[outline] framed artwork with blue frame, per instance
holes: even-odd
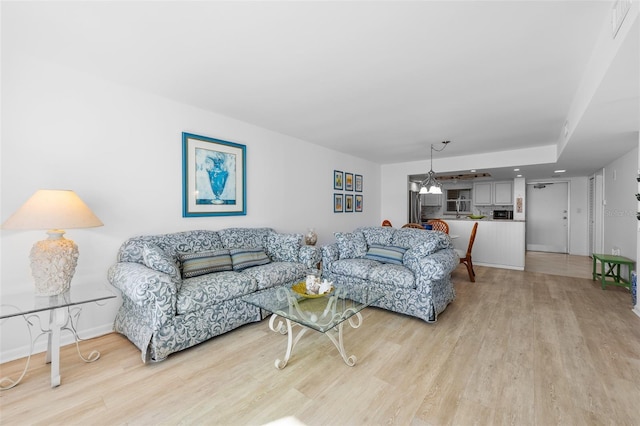
[[[349,173],[345,172],[344,177],[345,191],[353,191],[354,185],[354,177],[353,173]]]
[[[363,210],[363,195],[357,194],[355,196],[355,211],[358,212],[362,212]]]
[[[236,143],[188,133],[182,133],[183,171],[183,217],[214,216],[246,215],[246,146]]]
[[[344,195],[342,194],[334,194],[334,213],[342,212],[344,211],[343,204],[343,199]]]
[[[354,195],[352,194],[346,194],[345,197],[345,212],[353,212],[354,210]]]
[[[358,192],[363,192],[363,176],[358,174],[356,174],[355,177],[355,191]]]
[[[342,190],[343,188],[343,172],[338,170],[334,170],[334,180],[333,178],[334,184],[334,189],[337,190]]]

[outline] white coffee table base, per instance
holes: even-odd
[[[300,339],[310,328],[292,321],[287,318],[281,317],[275,312],[271,317],[269,323],[269,327],[272,331],[287,335],[287,347],[284,359],[276,359],[275,364],[276,368],[281,369],[285,368],[292,354],[294,347]],[[355,329],[360,327],[362,323],[362,315],[357,311],[355,314],[346,320],[324,333],[333,343],[338,350],[344,361],[349,366],[355,366],[357,359],[355,355],[348,355],[344,348],[343,327],[344,323],[348,321],[349,325]],[[301,328],[297,335],[293,337],[293,327],[296,325],[300,326]],[[276,318],[280,318],[279,319],[276,325]]]

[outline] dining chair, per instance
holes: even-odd
[[[473,226],[468,245],[466,253],[461,250],[457,249],[456,250],[460,259],[460,263],[465,265],[469,274],[469,278],[471,282],[475,282],[475,272],[473,268],[472,257],[472,249],[474,242],[478,226],[478,222],[475,222],[474,226]]]
[[[385,221],[384,219],[381,226],[386,227],[392,227],[392,225],[390,221],[385,219]]]
[[[432,219],[428,221],[427,220],[427,225],[431,225],[433,231],[440,231],[445,233],[448,234],[449,232],[449,228],[448,224],[444,220],[438,219]]]
[[[417,223],[408,223],[404,225],[403,224],[402,228],[412,228],[425,230],[424,226],[421,225]]]

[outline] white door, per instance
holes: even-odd
[[[568,253],[568,182],[555,182],[542,184],[527,184],[526,196],[527,202],[526,227],[526,242],[527,250],[563,253]]]

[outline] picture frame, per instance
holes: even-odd
[[[334,185],[334,190],[342,190],[343,188],[343,172],[338,170],[334,170],[334,179],[333,177]]]
[[[345,199],[344,208],[345,212],[353,212],[354,210],[354,195],[352,194],[347,194],[345,195]]]
[[[356,174],[355,177],[355,191],[358,192],[363,192],[363,176],[358,174]]]
[[[353,191],[354,183],[354,177],[353,173],[349,173],[345,172],[344,175],[344,179],[345,191]]]
[[[343,199],[343,194],[335,194],[334,192],[334,213],[344,212],[343,206],[344,208]]]
[[[246,146],[238,143],[182,132],[183,189],[183,217],[217,216],[246,215]]]
[[[362,212],[363,210],[363,195],[361,195],[357,194],[356,196],[355,194],[355,212]]]

